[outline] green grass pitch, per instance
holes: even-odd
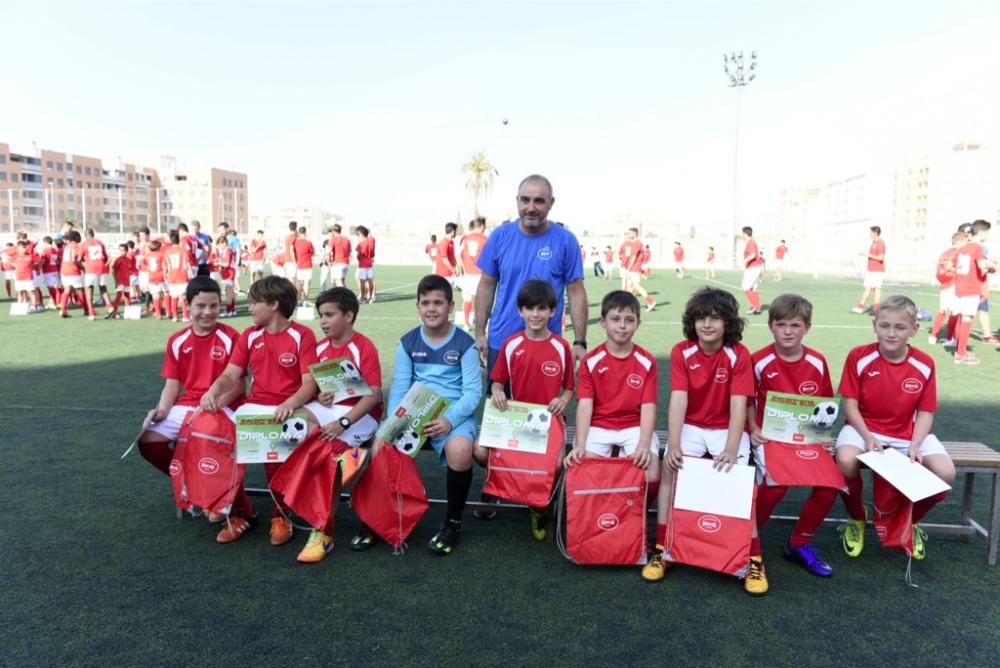
[[[735,579],[690,568],[676,568],[657,586],[641,582],[637,568],[582,568],[563,559],[553,542],[539,543],[531,538],[526,514],[505,514],[487,523],[467,515],[462,543],[453,555],[439,558],[424,547],[444,515],[433,507],[410,538],[407,554],[394,557],[384,543],[364,554],[346,547],[358,523],[349,509],[341,507],[335,538],[339,546],[323,563],[305,568],[294,561],[306,535],[281,548],[271,548],[263,526],[231,546],[214,543],[215,528],[202,520],[175,519],[169,482],[136,454],[119,460],[162,388],[158,373],[166,337],[179,326],[168,322],[86,321],[77,310],[70,321],[49,313],[14,318],[0,302],[0,428],[2,436],[0,558],[3,589],[0,618],[5,640],[0,666],[427,665],[609,665],[778,666],[827,665],[996,666],[1000,661],[1000,569],[987,567],[983,541],[932,535],[926,560],[912,566],[917,590],[904,585],[905,556],[881,549],[869,529],[867,551],[856,561],[843,555],[835,528],[824,526],[814,541],[837,571],[832,579],[815,578],[781,558],[789,526],[770,524],[761,532],[772,592],[762,599],[749,598]],[[930,350],[938,364],[940,409],[934,431],[946,440],[980,440],[1000,448],[1000,351],[975,342],[972,350],[985,361],[978,367],[956,367],[940,345]],[[873,339],[870,318],[849,314],[861,282],[789,276],[783,283],[763,283],[764,302],[783,291],[798,291],[815,302],[815,323],[805,343],[826,353],[837,379],[848,349]],[[381,348],[385,380],[391,378],[392,350],[400,334],[417,324],[413,295],[421,268],[379,267],[379,302],[363,306],[356,325]],[[668,395],[668,349],[681,338],[680,315],[687,296],[706,281],[661,270],[647,283],[659,306],[644,316],[636,341],[660,357],[661,398]],[[600,297],[618,284],[588,277],[591,345],[603,339],[597,320]],[[936,310],[936,289],[929,285],[888,286],[886,292],[904,292],[930,311]],[[430,456],[418,458],[430,496],[444,497],[443,475]],[[765,316],[752,317],[744,341],[752,351],[770,340]],[[948,522],[957,516],[961,486],[927,520]],[[719,272],[717,283],[741,296],[736,272]],[[792,494],[777,512],[794,513],[802,494]],[[981,514],[988,498],[980,483],[976,508]],[[250,470],[249,483],[263,485],[262,471]],[[666,403],[662,401],[657,427],[665,429]],[[246,315],[229,322],[240,329],[251,324]],[[912,343],[926,350],[926,328]],[[477,470],[472,495],[477,498],[483,475]]]

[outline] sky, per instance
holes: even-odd
[[[516,185],[528,173],[544,173],[554,184],[556,203],[551,216],[576,228],[598,230],[622,220],[670,221],[693,226],[732,225],[734,189],[733,166],[739,100],[738,207],[743,214],[774,208],[780,191],[889,168],[899,157],[942,148],[963,140],[999,145],[1000,76],[990,47],[1000,24],[1000,3],[895,1],[507,2],[103,2],[0,3],[8,58],[0,84],[0,140],[24,151],[35,140],[40,147],[158,166],[160,154],[176,156],[182,166],[226,167],[248,173],[251,215],[290,206],[319,206],[344,216],[349,223],[436,228],[447,221],[471,215],[472,201],[459,168],[472,152],[483,149],[500,172],[493,193],[479,204],[483,213],[499,220],[513,214]],[[721,54],[738,50],[759,52],[757,80],[739,92],[727,86]]]

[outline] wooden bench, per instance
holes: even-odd
[[[976,442],[944,442],[945,447],[956,468],[956,480],[964,475],[964,482],[960,521],[956,523],[921,523],[921,527],[930,533],[958,535],[966,543],[972,535],[982,536],[988,544],[987,562],[991,566],[996,566],[1000,541],[1000,453],[984,444]],[[991,491],[988,503],[986,523],[982,524],[973,518],[974,487],[977,473],[988,476]],[[491,510],[500,512],[523,511],[528,508],[522,504],[502,503],[496,504],[469,500],[467,507],[473,510]],[[667,443],[667,431],[658,429],[656,433],[661,447],[661,459]],[[798,520],[797,515],[774,515],[771,519],[785,523],[792,523]],[[566,429],[566,445],[571,446],[575,437],[575,428],[569,425]],[[830,524],[846,523],[846,517],[827,517],[824,522]],[[268,496],[268,489],[247,489],[248,494]],[[430,499],[430,505],[438,507],[446,506],[446,499]],[[348,498],[348,494],[344,493],[341,498]]]

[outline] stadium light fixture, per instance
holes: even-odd
[[[750,52],[749,65],[745,67],[744,52],[740,51],[724,54],[724,71],[728,81],[728,87],[736,89],[736,121],[734,137],[733,180],[733,234],[732,247],[734,268],[740,268],[741,264],[737,255],[737,249],[741,231],[741,226],[738,219],[739,207],[738,197],[739,169],[740,103],[743,88],[749,85],[756,77],[758,52],[754,50]]]

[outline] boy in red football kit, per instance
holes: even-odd
[[[114,301],[105,319],[118,318],[122,318],[118,311],[119,306],[123,298],[127,307],[130,303],[130,298],[129,294],[132,263],[128,256],[129,248],[127,244],[119,244],[119,254],[115,259],[112,265],[112,271],[116,284],[116,288]]]
[[[957,250],[955,257],[955,305],[956,313],[961,316],[956,329],[957,347],[954,360],[956,364],[967,365],[978,365],[981,361],[970,353],[967,349],[973,323],[973,319],[979,307],[984,288],[989,273],[997,269],[997,264],[986,258],[983,244],[988,240],[991,224],[984,220],[977,220],[972,225],[972,238]],[[983,336],[989,336],[990,332],[986,331]]]
[[[192,324],[172,334],[168,339],[161,374],[165,381],[157,406],[148,412],[146,429],[138,439],[139,450],[143,457],[164,474],[169,476],[173,450],[169,443],[175,442],[182,425],[189,412],[198,407],[203,395],[225,369],[240,333],[233,328],[217,322],[220,301],[218,285],[207,277],[196,277],[188,284],[186,295],[191,302]],[[231,415],[228,406],[243,394],[243,386],[238,384],[219,397],[218,402]],[[254,512],[242,488],[234,504],[234,513],[251,516]]]
[[[358,240],[356,250],[358,264],[356,276],[359,286],[359,297],[361,303],[373,303],[375,299],[374,264],[375,248],[375,240],[371,237],[368,229],[363,226],[357,226],[356,231]]]
[[[191,269],[189,244],[181,244],[181,238],[178,231],[170,231],[169,236],[171,244],[163,253],[163,257],[168,288],[167,305],[168,314],[174,322],[180,322],[182,312],[185,323],[190,321],[187,302],[185,296]]]
[[[679,241],[675,241],[674,244],[673,254],[675,265],[675,271],[677,278],[681,279],[685,278],[686,274],[684,263],[685,252],[683,247]]]
[[[244,376],[248,371],[253,373],[251,392],[236,414],[272,414],[277,421],[284,421],[316,395],[317,387],[308,367],[316,362],[316,340],[312,329],[290,320],[296,306],[298,293],[293,283],[284,277],[269,276],[253,284],[248,292],[249,310],[254,324],[240,335],[226,368],[201,399],[201,406],[212,413],[225,405],[222,400],[235,386],[242,386]],[[270,543],[276,547],[292,540],[292,524],[283,508],[281,494],[275,494],[276,504],[272,506],[270,534]],[[237,540],[252,526],[246,518],[233,516],[216,538],[219,543],[228,543]],[[263,465],[269,482],[281,464],[273,463]],[[309,420],[309,431],[316,424]]]
[[[832,383],[827,361],[821,353],[803,345],[802,340],[811,328],[812,304],[802,296],[782,293],[769,304],[768,325],[774,339],[773,343],[753,353],[752,360],[757,392],[747,412],[751,443],[755,446],[755,458],[759,473],[759,480],[766,480],[766,465],[763,446],[767,440],[761,431],[768,392],[833,397]],[[785,547],[785,558],[804,567],[808,572],[823,577],[830,577],[834,571],[822,558],[810,540],[837,500],[838,491],[829,487],[814,487],[802,507],[799,518]],[[787,493],[789,487],[762,483],[757,486],[756,517],[758,529],[767,522],[777,504]]]
[[[498,358],[491,371],[491,404],[500,411],[506,410],[508,397],[505,387],[510,386],[510,400],[545,405],[552,416],[562,416],[573,395],[574,379],[574,365],[571,345],[562,337],[552,333],[548,328],[548,322],[555,311],[557,298],[550,284],[544,281],[532,279],[525,282],[517,294],[517,305],[526,326],[523,330],[512,335],[502,344]],[[547,538],[545,508],[530,508],[531,529],[534,537],[541,541]],[[474,456],[478,463],[485,467],[489,456],[489,448],[475,445]],[[476,517],[487,519],[495,516],[495,512],[477,511]],[[495,501],[493,497],[484,494],[483,501]]]
[[[315,254],[314,244],[307,238],[307,227],[299,227],[297,237],[294,242],[296,263],[296,283],[299,288],[300,305],[307,306],[313,269],[313,258]]]
[[[715,264],[715,251],[714,246],[709,246],[706,261],[706,270],[705,279],[715,279],[716,277],[714,266]]]
[[[877,313],[881,299],[881,294],[885,273],[885,244],[880,237],[882,229],[878,226],[871,226],[870,230],[871,242],[868,252],[860,254],[867,258],[866,270],[863,285],[863,293],[858,304],[850,309],[852,313],[861,314],[865,312],[865,304],[870,293],[874,291],[872,310]]]
[[[734,464],[748,464],[751,441],[746,433],[747,399],[755,394],[751,356],[746,347],[740,343],[745,322],[739,316],[739,304],[729,291],[707,287],[697,291],[688,301],[682,318],[685,340],[675,345],[671,352],[671,393],[668,414],[668,448],[663,463],[663,472],[658,503],[656,549],[642,572],[642,578],[652,583],[662,580],[669,565],[663,557],[667,531],[667,520],[672,503],[674,474],[683,466],[683,456],[714,458],[718,471],[729,471]],[[761,554],[760,540],[753,524],[750,565],[744,584],[746,591],[754,596],[767,593],[768,584]]]
[[[645,302],[647,311],[652,311],[656,305],[654,300],[641,285],[641,265],[643,253],[643,245],[639,238],[638,229],[633,227],[626,232],[626,240],[622,245],[619,252],[622,264],[621,269],[623,280],[623,289],[633,294],[641,295]]]
[[[334,224],[331,228],[331,236],[329,240],[331,259],[331,274],[335,287],[346,287],[346,279],[350,263],[351,247],[350,239],[345,235],[341,234],[342,229],[339,224]]]
[[[459,245],[459,257],[461,272],[458,282],[463,298],[463,312],[464,322],[467,330],[471,331],[474,324],[474,303],[482,273],[481,269],[477,266],[477,261],[487,239],[484,233],[486,222],[485,218],[479,217],[470,222],[469,230],[461,239]]]
[[[164,313],[166,303],[161,304],[161,297],[164,302],[167,289],[166,274],[164,256],[164,250],[159,239],[150,242],[145,256],[147,272],[148,290],[152,300],[155,315],[159,320],[167,317]]]
[[[321,293],[316,301],[321,328],[326,338],[319,341],[316,348],[316,357],[319,362],[344,358],[351,361],[371,390],[371,395],[346,398],[334,404],[334,394],[327,392],[320,393],[316,399],[306,404],[303,408],[314,417],[322,430],[322,439],[336,441],[338,448],[333,455],[341,455],[351,448],[358,448],[374,436],[382,416],[382,374],[378,351],[370,339],[353,328],[359,309],[359,302],[353,292],[346,288],[336,287]],[[329,518],[322,527],[313,529],[297,560],[304,563],[314,563],[322,560],[334,548],[333,535],[336,511],[341,495],[342,472],[339,466],[335,476]],[[362,549],[352,541],[352,549]]]
[[[784,239],[783,238],[775,249],[775,281],[780,282],[783,278],[783,274],[785,266],[785,255],[789,252]]]
[[[636,297],[623,289],[609,292],[602,300],[600,323],[607,333],[607,340],[582,358],[579,371],[576,422],[576,438],[573,448],[563,461],[567,467],[580,463],[584,457],[610,457],[615,446],[620,446],[622,455],[633,459],[635,466],[645,470],[650,499],[654,496],[660,476],[658,463],[659,443],[655,431],[658,368],[655,357],[632,341],[640,322],[641,307]]]
[[[932,324],[931,332],[928,339],[928,344],[933,345],[938,342],[938,336],[942,327],[947,319],[947,330],[945,346],[954,346],[956,342],[954,337],[959,317],[955,312],[956,308],[955,301],[955,258],[960,247],[964,245],[966,238],[965,233],[957,232],[951,236],[951,246],[944,251],[938,259],[935,271],[936,278],[940,283],[939,302],[939,309]]]
[[[741,229],[745,243],[743,258],[745,267],[741,287],[751,305],[749,312],[752,316],[762,313],[762,307],[759,286],[763,269],[763,259],[757,243],[752,236],[754,231],[748,226]]]
[[[12,259],[15,275],[15,287],[17,291],[17,298],[19,303],[31,303],[30,312],[45,311],[40,302],[34,288],[34,276],[40,266],[40,258],[29,251],[29,245],[27,241],[21,239],[17,244],[17,253]]]
[[[455,277],[457,270],[457,262],[454,241],[457,231],[457,224],[453,222],[445,223],[445,233],[442,239],[437,242],[437,251],[434,257],[434,264],[433,273],[446,279],[454,286]]]
[[[81,292],[85,305],[89,320],[95,320],[95,313],[90,296],[84,289],[83,267],[84,269],[83,255],[80,245],[80,234],[73,229],[66,233],[60,269],[61,279],[64,289],[61,300],[61,317],[69,319],[68,304],[70,299],[79,300]]]
[[[906,296],[893,295],[881,304],[874,322],[877,342],[854,348],[846,358],[838,392],[843,396],[846,422],[837,439],[837,459],[848,485],[848,490],[842,497],[850,518],[844,529],[843,544],[847,556],[856,557],[863,551],[866,510],[863,501],[863,486],[858,458],[863,452],[891,447],[909,455],[910,460],[920,463],[950,485],[955,477],[955,468],[943,445],[931,432],[936,407],[936,373],[933,358],[909,345],[909,340],[919,332],[916,305]],[[946,491],[915,502],[912,509],[914,559],[925,558],[925,533],[916,526],[930,509],[946,497]]]
[[[84,279],[91,305],[108,305],[111,300],[107,289],[108,263],[108,256],[105,244],[95,238],[95,232],[93,228],[87,228],[85,232],[86,238],[80,246],[84,261],[85,277]],[[101,300],[98,304],[94,299],[94,286],[98,286]]]
[[[225,303],[223,311],[220,317],[233,317],[237,315],[235,303],[235,288],[236,266],[234,252],[229,246],[225,235],[220,235],[217,239],[212,251],[210,262],[210,275],[222,284],[224,291]]]
[[[61,261],[61,249],[54,246],[51,237],[45,236],[37,250],[42,263],[41,266],[42,282],[49,294],[51,308],[56,308],[61,299],[61,282],[59,273]]]

